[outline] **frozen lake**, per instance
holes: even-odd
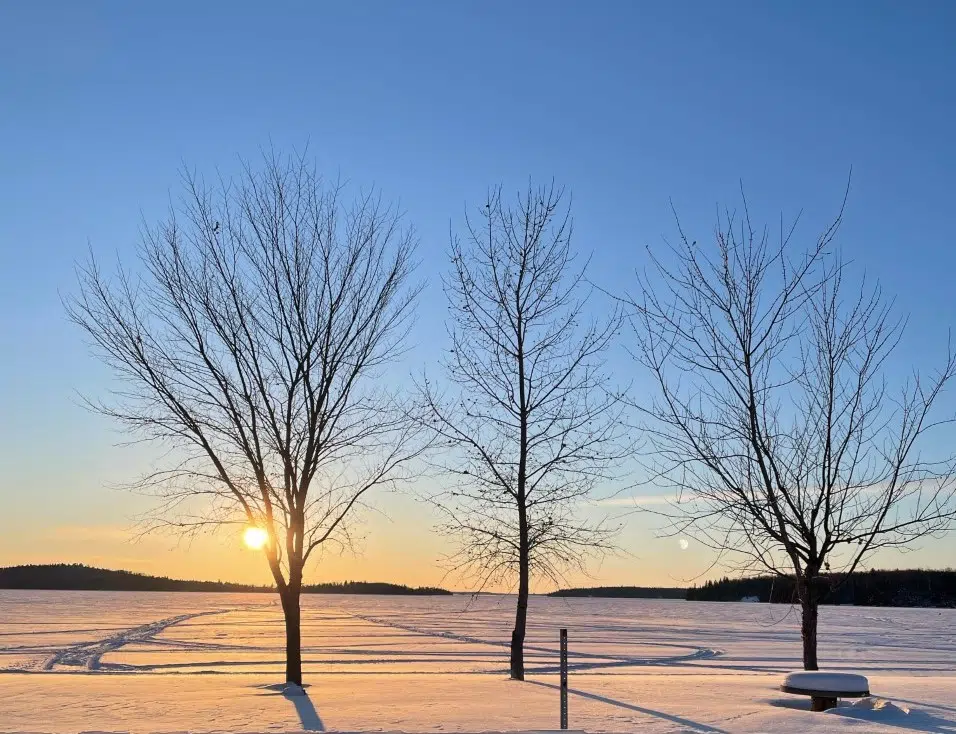
[[[868,674],[874,694],[894,703],[879,710],[847,705],[829,714],[811,714],[804,700],[776,692],[783,672],[800,667],[799,611],[780,605],[694,603],[677,601],[532,598],[527,649],[528,684],[507,681],[507,650],[514,600],[507,596],[395,597],[312,595],[303,598],[303,658],[309,697],[302,702],[284,698],[264,686],[282,680],[283,632],[281,612],[271,595],[0,591],[0,731],[245,731],[399,729],[411,731],[557,728],[557,629],[568,627],[571,670],[571,726],[594,731],[730,732],[835,730],[956,732],[956,610],[826,607],[820,613],[821,666]]]

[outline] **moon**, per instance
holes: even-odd
[[[687,550],[689,546],[689,544],[688,540],[684,538],[680,538],[678,542],[681,549],[682,550]]]
[[[269,542],[269,536],[266,530],[262,528],[253,526],[246,529],[243,535],[243,541],[248,548],[256,550],[262,549]]]

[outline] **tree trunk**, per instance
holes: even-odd
[[[510,670],[512,679],[522,681],[524,680],[524,660],[523,649],[526,631],[529,588],[528,571],[527,564],[522,563],[519,573],[519,584],[515,626],[512,634],[511,645]]]
[[[517,320],[518,346],[517,362],[519,383],[520,427],[517,481],[517,505],[519,525],[519,581],[515,625],[512,635],[510,668],[512,680],[524,681],[524,645],[527,619],[530,567],[530,551],[526,479],[527,475],[528,443],[528,396],[526,391],[523,332],[522,326],[523,312],[519,308]]]
[[[511,641],[510,671],[512,680],[524,681],[524,643],[526,631],[529,591],[530,559],[526,510],[522,506],[519,510],[519,577],[518,594],[515,623]]]
[[[802,617],[801,632],[803,647],[803,662],[805,670],[813,671],[818,670],[817,645],[817,635],[819,599],[811,579],[809,583],[802,584],[801,596]]]
[[[296,587],[287,587],[281,595],[281,599],[285,622],[286,640],[286,682],[302,686],[301,638],[300,589]]]

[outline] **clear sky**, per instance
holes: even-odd
[[[529,178],[553,178],[573,189],[577,248],[593,255],[592,278],[613,292],[633,285],[633,269],[644,266],[644,247],[673,232],[669,198],[699,241],[710,234],[717,202],[733,202],[742,179],[756,212],[771,219],[805,210],[803,234],[809,237],[835,212],[851,164],[854,180],[840,245],[847,256],[880,280],[911,319],[904,345],[905,355],[930,362],[941,357],[948,327],[955,323],[953,207],[956,202],[956,2],[884,2],[442,2],[251,3],[5,2],[0,12],[0,564],[70,560],[198,578],[267,579],[265,565],[230,536],[182,546],[167,537],[129,543],[129,519],[144,508],[142,499],[110,488],[145,469],[156,454],[148,447],[118,448],[123,439],[107,421],[80,408],[74,392],[97,394],[110,382],[64,317],[59,295],[75,289],[72,267],[90,246],[99,258],[130,257],[142,216],[151,223],[164,214],[183,162],[202,171],[235,169],[236,155],[255,156],[261,147],[309,147],[323,168],[398,198],[421,235],[422,274],[432,282],[422,298],[412,368],[434,362],[444,306],[436,278],[443,267],[449,227],[496,182],[515,190]],[[314,579],[384,579],[414,583],[437,583],[442,540],[432,535],[430,513],[407,496],[381,496],[359,556],[325,559],[312,571]],[[708,555],[693,544],[683,552],[675,539],[656,540],[647,520],[630,522],[623,540],[631,555],[610,560],[595,572],[603,583],[679,583],[706,569]],[[930,542],[914,554],[881,558],[881,565],[956,565],[956,542]],[[613,364],[621,375],[635,368],[621,359]]]

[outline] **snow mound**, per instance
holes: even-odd
[[[910,709],[905,706],[901,706],[887,700],[874,697],[868,697],[847,705],[828,710],[826,714],[889,724],[901,724],[910,720]]]
[[[787,674],[782,687],[784,690],[791,689],[799,691],[818,691],[832,693],[836,695],[854,695],[867,694],[869,690],[868,681],[865,676],[851,673],[820,671],[797,671]]]
[[[307,694],[303,687],[293,683],[291,683],[286,685],[283,691],[283,695],[288,696],[306,696]]]
[[[259,688],[275,692],[287,696],[306,696],[308,695],[305,689],[308,686],[303,686],[290,682],[280,683],[257,686]]]

